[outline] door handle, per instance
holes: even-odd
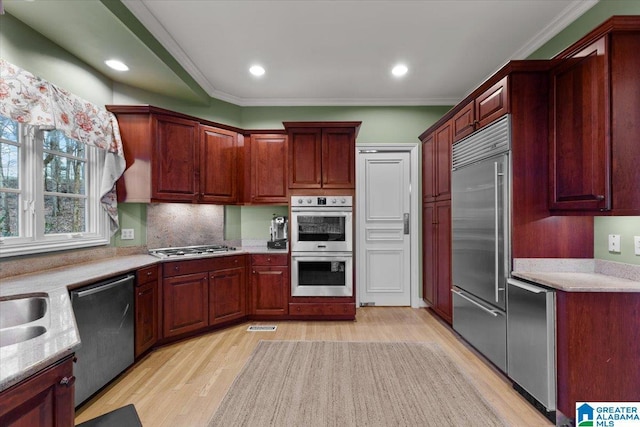
[[[410,233],[410,214],[408,213],[404,213],[403,217],[404,225],[404,234],[407,235]]]

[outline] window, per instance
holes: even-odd
[[[100,204],[99,195],[100,172],[104,161],[104,152],[69,138],[57,130],[39,130],[35,127],[23,125],[6,117],[0,116],[0,257],[109,244],[108,219]]]

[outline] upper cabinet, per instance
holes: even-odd
[[[237,174],[238,168],[238,133],[209,126],[200,125],[200,201],[225,204],[235,204],[238,200]]]
[[[640,18],[629,16],[611,18],[568,49],[558,55],[559,63],[551,70],[550,119],[550,179],[549,206],[552,211],[583,212],[625,215],[636,215],[640,213],[640,192],[637,187],[640,182],[640,149],[638,143],[640,132],[640,54]]]
[[[500,80],[468,102],[453,116],[452,122],[453,142],[457,141],[469,135],[475,131],[487,125],[508,112],[508,78],[505,77]]]
[[[274,203],[287,204],[288,200],[287,135],[283,134],[251,134],[247,141],[248,149],[244,151],[249,155],[248,161],[250,165],[248,169],[249,173],[244,173],[249,183],[247,187],[249,193],[244,202],[255,204]]]
[[[450,120],[443,124],[434,131],[423,137],[423,202],[431,202],[439,200],[449,200],[451,197],[451,157],[453,137],[452,132],[452,121]]]
[[[234,127],[214,126],[208,122],[170,111],[150,106],[106,106],[117,117],[123,142],[127,168],[117,184],[118,198],[119,202],[182,202],[232,204],[239,201],[238,181],[239,151],[243,136]]]
[[[361,122],[285,122],[284,125],[287,130],[289,139],[288,157],[289,165],[289,188],[296,189],[300,188],[311,189],[355,189],[355,139]]]

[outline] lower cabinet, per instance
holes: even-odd
[[[31,377],[0,393],[0,426],[7,427],[37,427],[44,426],[65,427],[74,426],[74,384],[72,354]]]
[[[159,317],[158,315],[159,311],[158,307],[159,299],[158,274],[158,266],[154,265],[137,271],[135,294],[135,357],[137,357],[153,346],[158,340]]]
[[[166,262],[163,266],[163,332],[165,338],[173,337],[203,329],[209,326],[244,317],[246,313],[245,270],[245,255],[205,258],[186,261]]]
[[[452,318],[451,273],[451,204],[450,200],[424,204],[423,209],[423,298],[435,312],[451,325]]]
[[[246,315],[246,298],[245,267],[210,272],[209,278],[209,325],[213,325],[241,318]]]
[[[284,316],[288,314],[288,304],[290,289],[288,259],[288,254],[261,255],[251,255],[251,277],[250,279],[251,305],[250,314],[256,316]]]

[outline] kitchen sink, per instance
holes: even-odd
[[[48,302],[48,297],[37,295],[25,296],[23,295],[18,297],[0,299],[0,329],[8,328],[26,324],[35,321],[44,317],[47,312]]]
[[[48,330],[42,326],[28,326],[26,327],[17,327],[6,329],[0,329],[0,347],[8,346],[14,344],[26,341],[37,337],[45,333]]]

